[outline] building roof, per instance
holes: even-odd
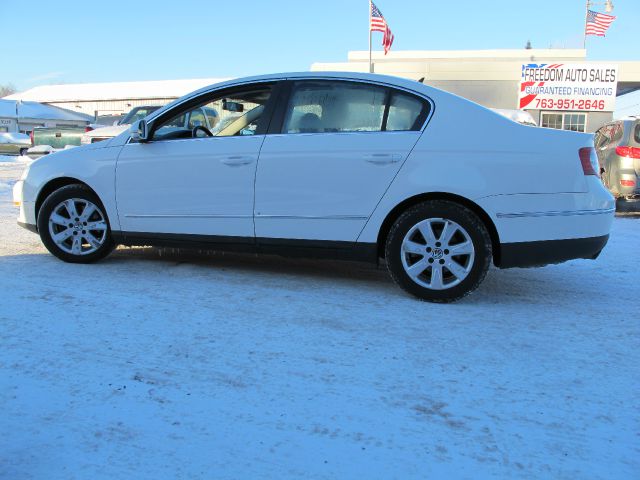
[[[380,51],[373,51],[372,56],[377,61],[419,60],[449,60],[453,61],[482,59],[494,61],[531,61],[535,59],[553,59],[557,61],[563,61],[584,62],[588,56],[585,49],[490,49],[487,50],[392,50],[386,54]],[[369,51],[348,51],[348,62],[369,61]]]
[[[50,85],[40,86],[4,97],[5,99],[34,101],[46,103],[67,102],[104,101],[115,100],[138,100],[162,98],[178,98],[192,91],[225,80],[218,78],[204,78],[199,79],[122,82]]]
[[[0,99],[0,117],[4,118],[8,118],[53,120],[76,121],[90,121],[93,119],[91,116],[61,108],[49,105],[45,105],[35,102]]]

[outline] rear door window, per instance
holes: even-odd
[[[332,133],[398,131],[415,131],[421,129],[429,113],[431,106],[429,102],[414,95],[382,86],[346,81],[309,80],[294,82],[281,133],[295,134],[300,133]]]
[[[351,132],[374,132],[382,130],[386,101],[387,92],[385,88],[371,85],[345,82],[323,81],[302,81],[294,84],[283,128],[283,133],[328,133]]]

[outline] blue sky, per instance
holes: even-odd
[[[31,0],[0,0],[0,24],[2,28],[2,66],[0,70],[0,84],[12,83],[20,90],[43,84],[237,76],[282,71],[307,70],[314,61],[345,61],[348,50],[366,50],[368,46],[368,0],[286,1],[282,0],[229,2],[216,0],[200,1],[190,0],[172,1],[112,0],[108,2]],[[536,48],[560,47],[581,48],[585,6],[584,0],[551,0],[545,1],[496,0],[481,2],[474,0],[377,0],[377,4],[387,19],[396,37],[392,50],[418,50],[522,48],[529,39]],[[634,37],[640,22],[640,0],[614,0],[617,19],[606,38],[588,37],[588,55],[590,59],[615,60],[639,60],[640,56]],[[374,46],[380,50],[381,33],[374,33]]]

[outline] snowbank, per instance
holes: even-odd
[[[18,156],[0,155],[0,163],[29,163],[33,161],[29,156]]]
[[[610,242],[597,261],[580,260],[540,269],[491,270],[478,292],[455,305],[434,305],[416,301],[394,286],[383,269],[356,264],[235,255],[179,255],[152,249],[120,249],[106,260],[91,266],[62,263],[47,253],[36,235],[18,227],[9,191],[0,191],[0,459],[1,479],[201,479],[208,478],[401,479],[624,479],[638,477],[638,423],[640,272],[636,253],[640,238],[640,220],[616,218]],[[0,170],[0,182],[12,183],[25,165],[6,162]]]

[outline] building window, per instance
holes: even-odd
[[[547,128],[561,129],[581,132],[585,132],[586,122],[586,114],[582,113],[542,113],[541,126]]]
[[[563,115],[559,114],[543,113],[542,116],[542,121],[541,126],[546,128],[563,129]]]

